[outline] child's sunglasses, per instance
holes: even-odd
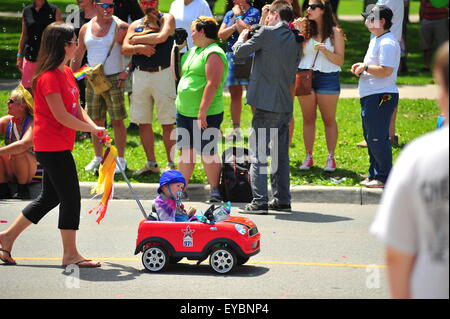
[[[99,6],[103,9],[107,9],[107,8],[111,9],[114,8],[114,4],[108,4],[102,3],[98,3]]]

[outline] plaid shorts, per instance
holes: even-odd
[[[106,75],[106,78],[112,83],[112,88],[104,93],[100,94],[95,94],[88,80],[86,83],[86,111],[90,118],[94,120],[101,119],[106,119],[106,112],[108,112],[111,120],[122,120],[128,117],[125,109],[124,92],[124,87],[118,87],[118,80],[119,74]]]

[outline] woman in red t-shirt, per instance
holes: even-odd
[[[76,131],[90,132],[95,135],[106,132],[104,128],[96,126],[80,106],[78,101],[79,93],[71,69],[67,67],[68,60],[73,59],[76,48],[77,41],[73,26],[60,22],[56,22],[49,25],[43,33],[33,85],[35,110],[34,125],[34,148],[37,158],[44,170],[42,190],[38,198],[27,206],[11,226],[5,231],[0,233],[0,259],[7,264],[16,264],[10,253],[15,239],[32,223],[36,224],[52,209],[60,205],[58,229],[60,229],[64,251],[62,261],[63,266],[74,264],[80,267],[99,267],[101,263],[84,258],[78,251],[76,245],[76,232],[79,226],[81,202],[80,190],[75,163],[71,152],[74,146]]]

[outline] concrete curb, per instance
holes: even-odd
[[[382,189],[369,189],[361,187],[325,186],[291,186],[292,202],[319,203],[330,203],[353,204],[364,205],[375,204],[379,204],[381,199],[382,193]],[[159,184],[153,183],[133,183],[132,186],[134,191],[141,200],[151,200],[155,198]],[[190,184],[188,191],[189,201],[208,201],[209,186],[204,184]],[[114,199],[134,199],[126,183],[116,183],[114,186]],[[95,183],[91,182],[81,182],[80,185],[82,198],[86,199],[93,198],[89,191]]]

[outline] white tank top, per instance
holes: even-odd
[[[303,52],[303,56],[301,60],[299,65],[299,69],[311,69],[315,58],[318,51],[314,49],[314,45],[315,39],[309,39],[305,44]],[[313,68],[314,71],[319,71],[324,73],[339,72],[341,71],[341,67],[333,63],[325,56],[325,54],[319,51],[316,61]],[[330,51],[334,53],[334,47],[330,39],[331,38],[327,38],[324,43],[326,48]]]
[[[114,38],[116,23],[115,17],[107,34],[105,37],[97,37],[92,34],[92,20],[88,21],[84,41],[87,51],[88,66],[95,66],[104,63],[104,69],[105,75],[110,75],[119,73],[124,70],[124,59],[121,53],[121,45],[116,42]],[[104,62],[113,41],[115,42],[114,46],[105,64]]]

